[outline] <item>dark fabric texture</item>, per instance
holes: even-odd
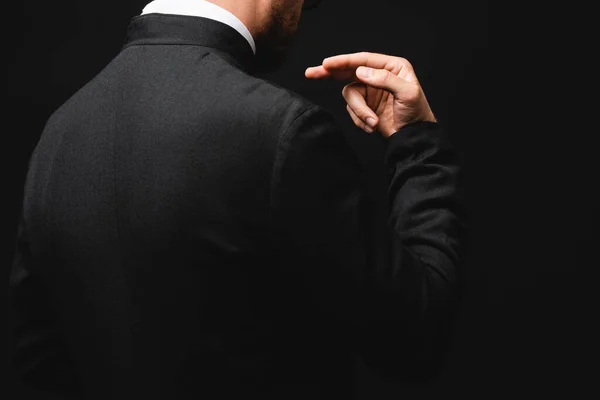
[[[353,398],[354,356],[361,355],[369,367],[395,381],[427,379],[439,367],[456,309],[466,223],[459,156],[440,125],[422,122],[405,127],[388,138],[385,161],[389,168],[389,225],[378,229],[372,221],[371,208],[364,193],[364,169],[330,113],[294,92],[252,76],[252,51],[246,40],[230,26],[205,18],[150,14],[132,19],[122,50],[103,70],[51,115],[30,159],[10,287],[15,339],[12,361],[23,382],[41,390],[89,399],[230,399],[235,398],[312,399]]]

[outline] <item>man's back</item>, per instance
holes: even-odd
[[[251,55],[247,42],[228,26],[207,19],[149,14],[132,20],[124,49],[104,70],[51,116],[30,161],[12,283],[17,321],[15,362],[23,378],[36,387],[65,391],[83,391],[88,398],[233,398],[241,395],[291,399],[352,398],[352,375],[355,350],[372,360],[389,355],[388,365],[395,366],[398,354],[411,358],[404,348],[421,348],[398,338],[401,333],[413,341],[446,318],[443,308],[451,308],[457,244],[453,235],[460,225],[454,207],[460,204],[454,187],[456,167],[446,142],[433,125],[418,125],[391,139],[386,157],[393,166],[390,196],[399,230],[415,248],[403,249],[397,236],[386,237],[383,255],[375,255],[369,234],[366,207],[359,185],[360,164],[329,113],[297,95],[247,74],[245,62]],[[403,189],[415,204],[396,200]],[[412,148],[417,156],[397,161]],[[440,214],[418,204],[435,205]],[[427,310],[427,319],[415,310]],[[430,262],[438,273],[427,270]]]

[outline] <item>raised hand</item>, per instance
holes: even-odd
[[[433,114],[411,64],[404,58],[375,53],[361,52],[351,54],[339,55],[327,58],[323,62],[321,66],[311,67],[306,70],[305,75],[307,79],[329,79],[348,80],[353,81],[344,87],[342,93],[347,103],[347,110],[355,125],[369,133],[377,130],[384,138],[388,138],[405,125],[420,121],[437,122]],[[362,75],[362,71],[367,72],[371,71],[371,75]]]

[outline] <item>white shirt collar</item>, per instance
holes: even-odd
[[[255,55],[256,53],[256,47],[255,42],[251,34],[247,28],[235,15],[221,7],[207,1],[201,0],[153,0],[143,9],[142,14],[155,13],[184,15],[195,16],[213,19],[228,25],[237,30],[249,43]]]

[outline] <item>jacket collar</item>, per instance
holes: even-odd
[[[255,55],[249,43],[242,35],[229,25],[212,19],[196,16],[150,13],[133,17],[128,26],[125,40],[122,49],[136,45],[150,45],[154,44],[173,45],[194,45],[208,47],[215,49],[238,67],[250,73],[253,68]]]

